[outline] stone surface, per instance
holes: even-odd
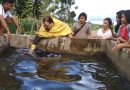
[[[31,39],[32,40],[34,36],[26,35],[19,35],[14,34],[10,36],[12,37],[11,38],[10,42],[11,46],[18,48],[20,48],[29,47],[31,43]]]
[[[80,54],[85,54],[83,55],[90,53],[88,54],[96,52],[102,52],[103,48],[102,47],[103,43],[102,45],[103,40],[95,39],[83,39],[71,38],[61,37],[63,38],[58,38],[48,39],[42,40],[40,44],[40,48],[41,46],[43,50],[53,51],[54,52],[61,53],[65,53]]]
[[[2,35],[4,36],[0,36],[0,55],[2,53],[8,48],[9,44],[8,40],[6,35]]]
[[[114,41],[106,41],[106,46],[105,44],[106,49],[105,47],[104,51],[108,57],[112,60],[112,62],[115,66],[118,71],[119,71],[120,75],[123,75],[121,76],[126,77],[130,82],[130,52],[128,52],[128,49],[124,48],[118,51],[112,52],[111,50],[113,47],[115,43]]]

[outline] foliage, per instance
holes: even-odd
[[[21,25],[21,28],[23,32],[24,32],[25,34],[29,34],[30,31],[31,31],[31,29],[32,29],[32,33],[31,34],[34,34],[34,33],[37,30],[37,22],[39,22],[37,20],[30,19],[31,18],[23,19],[21,21],[20,25]],[[34,22],[34,24],[31,23]],[[33,27],[33,28],[32,28]]]
[[[101,29],[101,25],[97,24],[91,24],[91,27],[93,31],[97,31],[100,27]]]
[[[58,18],[62,20],[62,21],[69,22],[73,21],[73,19],[76,15],[74,11],[71,12],[70,9],[73,4],[75,4],[75,1],[73,0],[55,0],[55,2],[51,4],[54,4],[52,6],[54,7],[50,7],[54,9],[53,10],[54,12],[52,14],[56,16]],[[57,8],[58,6],[58,10]],[[55,7],[55,11],[54,10]],[[51,9],[50,8],[50,10],[51,10]]]
[[[47,14],[53,15],[58,18],[64,21],[68,21],[73,20],[74,17],[76,16],[74,11],[71,12],[70,9],[73,4],[75,4],[75,1],[73,0],[43,0],[45,1],[41,0],[16,0],[15,9],[16,15],[20,18],[33,17],[39,19],[40,16],[44,14],[44,15]]]
[[[26,0],[16,0],[15,9],[16,15],[19,17],[17,18],[22,18],[27,17],[27,14],[29,14],[29,10],[31,9],[27,10],[27,3],[29,0],[24,1]]]
[[[25,32],[30,32],[30,34],[35,31],[32,30],[36,30],[35,26],[37,26],[39,21],[42,21],[39,19],[43,19],[40,17],[42,17],[47,14],[51,15],[58,18],[59,19],[68,23],[73,23],[74,21],[74,19],[73,19],[76,15],[74,11],[70,11],[71,6],[74,4],[75,4],[75,0],[15,0],[15,6],[13,10],[13,12],[17,17],[18,15],[18,19],[21,25],[22,30]],[[32,18],[32,20],[27,19],[29,18]]]
[[[33,1],[32,14],[34,18],[35,16],[38,20],[41,15],[42,13],[42,8],[43,2],[40,0],[35,0]]]

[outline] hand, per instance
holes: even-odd
[[[118,39],[115,44],[119,44],[120,42],[120,40]]]
[[[16,34],[21,34],[21,31],[18,27],[16,30]]]
[[[16,34],[21,34],[22,30],[21,32],[19,25],[18,27],[17,25]]]
[[[8,42],[10,42],[11,36],[11,34],[9,30],[7,33],[8,38]]]
[[[71,34],[68,35],[69,38],[73,38],[73,35]]]

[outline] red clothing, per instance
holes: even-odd
[[[123,24],[120,28],[119,36],[126,40],[130,39],[128,37],[128,33],[126,29],[126,26],[124,25]]]

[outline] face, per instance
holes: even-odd
[[[50,23],[46,21],[43,23],[45,28],[48,29],[50,25]]]
[[[103,28],[105,29],[109,28],[109,24],[107,20],[103,20]]]
[[[4,9],[7,11],[11,10],[13,8],[14,4],[10,3],[4,3]]]
[[[126,24],[127,23],[126,18],[124,14],[122,14],[122,19],[121,17],[122,24]]]
[[[84,16],[80,16],[79,20],[81,24],[85,22],[86,21]]]
[[[46,21],[44,22],[43,23],[46,30],[50,30],[52,25],[52,24]]]

